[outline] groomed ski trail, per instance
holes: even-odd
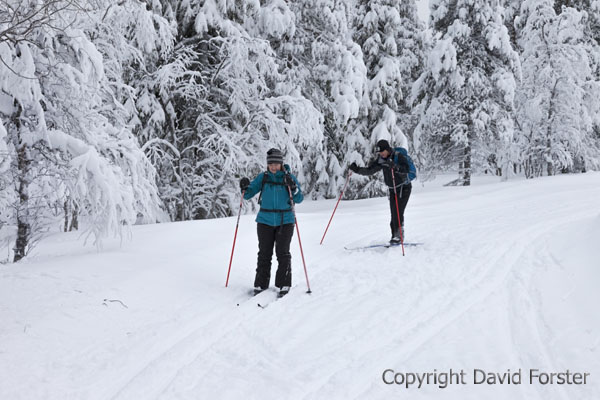
[[[552,340],[569,332],[558,329],[542,310],[548,293],[540,293],[536,286],[542,270],[561,270],[555,243],[568,242],[570,227],[599,221],[600,173],[566,176],[457,188],[414,191],[406,211],[408,240],[427,245],[407,248],[404,258],[399,247],[380,252],[349,252],[342,247],[348,243],[387,239],[389,211],[386,199],[341,203],[323,246],[317,245],[330,209],[318,204],[298,205],[298,216],[313,294],[307,295],[296,234],[292,240],[294,286],[291,292],[262,310],[255,305],[261,299],[245,295],[253,278],[256,242],[253,216],[244,215],[238,240],[243,244],[236,254],[229,288],[220,287],[231,238],[224,235],[204,239],[227,243],[213,248],[224,250],[222,260],[215,253],[203,259],[212,268],[197,270],[198,293],[193,293],[195,282],[187,284],[185,301],[158,310],[160,317],[136,326],[124,341],[115,335],[66,356],[59,365],[63,387],[77,384],[77,391],[38,389],[47,398],[130,399],[212,399],[387,399],[401,396],[407,389],[382,384],[381,373],[388,368],[419,373],[448,368],[482,368],[497,372],[502,368],[591,369],[600,373],[598,358],[579,358],[579,363],[565,365],[561,352],[552,347]],[[598,397],[599,385],[577,388],[528,386],[458,386],[442,389],[432,386],[407,392],[411,399],[504,399],[586,399]],[[211,245],[211,241],[196,249],[187,237],[185,262],[201,261]],[[4,392],[16,399],[30,397],[26,384]],[[158,268],[145,272],[144,282],[161,281],[162,273]],[[172,274],[177,274],[178,255],[167,248],[163,254],[174,266]],[[69,366],[88,360],[83,373],[66,375]],[[128,309],[114,309],[123,319],[137,311],[127,298]],[[45,373],[56,372],[49,363]]]
[[[538,361],[546,365],[553,362],[536,327],[543,324],[532,308],[530,295],[513,288],[523,284],[522,268],[531,268],[530,264],[523,265],[523,260],[537,257],[535,243],[558,232],[569,222],[594,216],[595,199],[600,198],[600,189],[591,194],[589,189],[579,190],[586,199],[570,205],[568,201],[578,188],[555,192],[553,199],[547,199],[545,194],[533,195],[524,188],[521,198],[502,199],[502,191],[495,187],[493,198],[472,205],[466,197],[446,208],[448,214],[423,216],[419,220],[411,215],[411,233],[432,243],[425,249],[412,249],[404,259],[399,253],[363,254],[364,262],[349,267],[344,261],[349,257],[340,251],[333,252],[334,263],[330,261],[331,254],[314,260],[318,250],[313,246],[313,280],[319,283],[310,297],[297,288],[283,300],[258,315],[252,311],[221,316],[230,324],[212,324],[211,329],[219,330],[219,340],[203,346],[195,356],[188,356],[173,374],[173,365],[169,366],[171,379],[163,383],[155,393],[144,392],[144,396],[161,399],[192,398],[219,392],[219,398],[238,398],[243,391],[245,398],[297,398],[307,399],[330,398],[385,398],[390,393],[378,377],[384,368],[402,365],[447,327],[461,319],[474,307],[495,301],[494,296],[500,296],[509,308],[499,311],[498,318],[510,326],[498,325],[503,329],[514,329],[516,321],[526,321],[535,328],[527,333],[511,333],[534,343],[529,352],[537,354],[537,360],[523,360],[521,354],[512,354],[518,365]],[[516,389],[526,398],[548,398],[548,394],[531,387]],[[464,391],[461,398],[477,398],[481,393]],[[446,231],[439,229],[432,238],[428,226],[446,227]],[[140,386],[147,386],[149,378],[138,374]],[[553,398],[569,398],[560,387]],[[506,349],[518,348],[520,344],[509,341]],[[524,317],[523,308],[514,302],[529,304]],[[502,292],[502,287],[509,287],[513,297]],[[474,227],[471,221],[483,221],[481,225]],[[270,387],[267,392],[251,388]],[[534,205],[549,202],[543,209]],[[189,343],[181,343],[179,347],[190,348]],[[296,280],[300,278],[296,259]],[[419,205],[411,204],[417,214]],[[548,216],[548,206],[554,210]],[[366,374],[368,379],[356,379]],[[209,360],[222,360],[215,364]]]

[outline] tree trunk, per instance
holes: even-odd
[[[77,204],[74,204],[72,211],[71,223],[69,229],[69,231],[78,230],[78,214],[79,208]]]
[[[462,163],[463,165],[461,177],[462,185],[465,186],[470,186],[471,180],[471,148],[472,147],[468,146],[464,149],[464,158]]]
[[[27,247],[29,243],[30,233],[30,226],[27,221],[17,217],[17,237],[14,250],[14,257],[13,262],[17,262],[25,257]]]
[[[472,169],[471,164],[471,152],[470,139],[468,144],[464,147],[461,161],[459,163],[459,175],[458,179],[457,186],[470,186]]]
[[[69,219],[68,200],[65,200],[63,205],[64,217],[64,227],[63,231],[66,232],[68,231],[69,221]]]
[[[14,250],[14,257],[13,261],[17,262],[25,257],[31,236],[31,228],[29,218],[29,196],[28,192],[29,186],[29,173],[31,161],[29,159],[27,145],[21,145],[17,155],[18,175],[18,186],[17,191],[19,198],[19,205],[17,211],[17,237]],[[19,129],[19,123],[16,128]]]
[[[468,131],[467,132],[467,141],[464,145],[462,157],[459,163],[459,176],[457,185],[466,186],[470,186],[472,169],[471,163],[472,159],[471,144],[474,142],[473,123],[470,119],[466,121]]]
[[[15,133],[12,137],[13,144],[17,150],[16,181],[17,185],[18,205],[16,210],[17,228],[17,236],[14,249],[14,255],[13,262],[17,262],[25,257],[31,237],[31,231],[29,201],[29,192],[31,163],[28,145],[21,140],[21,132],[22,126],[21,119],[22,109],[20,105],[16,104],[17,110],[11,120],[11,125],[9,129],[14,129]]]

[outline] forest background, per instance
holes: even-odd
[[[0,235],[13,239],[14,261],[22,259],[48,230],[81,230],[97,244],[107,234],[123,234],[123,227],[134,224],[231,216],[239,207],[238,178],[254,175],[265,169],[265,152],[272,147],[282,148],[306,195],[313,199],[337,197],[346,180],[349,163],[366,164],[374,155],[374,142],[383,138],[410,151],[423,183],[439,172],[459,171],[452,185],[469,185],[473,173],[493,174],[503,179],[583,172],[600,168],[600,0],[430,0],[427,22],[414,0],[314,0],[298,1],[276,0],[5,0],[0,3]],[[344,197],[350,199],[380,196],[385,190],[376,178],[353,177]]]

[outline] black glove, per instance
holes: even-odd
[[[353,172],[358,173],[359,169],[359,168],[355,162],[354,161],[351,165],[350,163],[349,169]]]
[[[248,188],[250,184],[250,180],[247,178],[245,177],[241,179],[239,184],[240,188],[242,191],[246,191]]]
[[[284,183],[290,188],[292,194],[296,192],[297,188],[297,186],[295,182],[291,176],[289,175],[285,175],[284,179]]]

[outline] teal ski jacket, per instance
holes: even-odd
[[[297,188],[295,193],[293,193],[293,200],[295,204],[301,203],[304,197],[297,179],[290,171],[289,165],[285,164],[284,167],[285,173],[282,169],[274,174],[268,171],[259,174],[250,184],[244,195],[244,199],[248,200],[262,191],[260,210],[256,218],[256,222],[272,226],[294,223],[295,221],[290,202],[288,188],[284,183],[285,174],[289,174],[296,184]]]

